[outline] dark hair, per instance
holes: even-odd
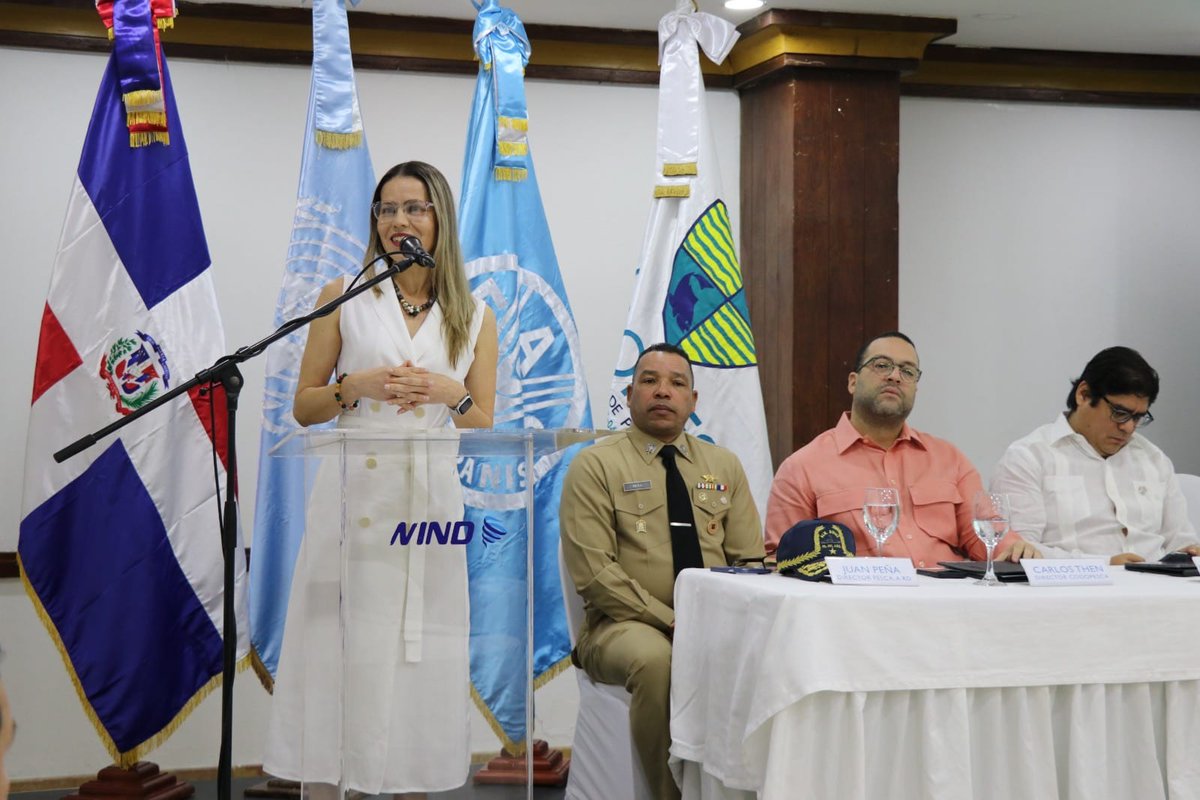
[[[1127,394],[1147,398],[1150,404],[1155,403],[1159,390],[1159,375],[1136,350],[1122,346],[1115,346],[1100,351],[1087,363],[1082,374],[1073,381],[1067,400],[1068,413],[1077,409],[1076,393],[1080,382],[1086,382],[1091,406],[1096,406],[1102,397]]]
[[[878,340],[888,338],[895,338],[900,339],[906,342],[916,349],[915,344],[910,337],[899,331],[887,331],[872,337],[864,342],[857,353],[854,362],[853,371],[858,372],[863,366],[863,361],[871,344]]]
[[[678,346],[664,342],[660,342],[646,347],[642,350],[634,364],[633,372],[633,376],[636,377],[638,367],[642,359],[646,354],[654,352],[660,352],[667,353],[679,356],[688,364],[689,376],[693,389],[695,385],[694,374],[690,360],[686,352]]]

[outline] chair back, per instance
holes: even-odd
[[[1176,478],[1187,503],[1189,517],[1195,530],[1200,532],[1200,476],[1183,473],[1177,473]]]
[[[582,628],[585,617],[583,598],[576,592],[573,580],[566,567],[561,540],[558,546],[558,564],[568,630],[572,646],[576,644],[579,633]]]

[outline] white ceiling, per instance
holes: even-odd
[[[1200,0],[815,0],[811,3],[788,0],[769,4],[773,7],[863,13],[907,14],[958,19],[958,33],[942,42],[963,46],[1019,48],[1200,56]],[[673,0],[500,0],[515,11],[525,23],[533,23],[655,30],[658,18],[675,7]],[[361,0],[353,9],[379,13],[473,19],[476,11],[469,0]],[[739,23],[760,12],[735,12],[724,9],[722,0],[698,0],[700,9]],[[237,4],[311,8],[311,0],[237,0]],[[199,2],[225,2],[229,0],[195,0]]]

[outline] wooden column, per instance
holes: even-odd
[[[898,171],[900,75],[915,69],[927,43],[955,31],[954,20],[781,11],[770,11],[740,26],[743,37],[731,55],[741,102],[741,261],[754,331],[774,466],[833,423],[850,406],[845,381],[864,336],[898,327]]]

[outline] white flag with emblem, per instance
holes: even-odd
[[[699,61],[700,48],[715,63],[722,62],[739,36],[731,24],[713,15],[691,11],[690,0],[680,0],[675,11],[664,16],[659,24],[660,87],[658,117],[657,168],[651,214],[642,251],[637,281],[611,389],[608,427],[615,430],[631,424],[624,393],[638,355],[645,346],[664,341],[682,347],[692,363],[699,400],[687,432],[733,450],[743,463],[760,515],[764,517],[772,473],[756,353],[736,244],[722,190],[709,124]]]

